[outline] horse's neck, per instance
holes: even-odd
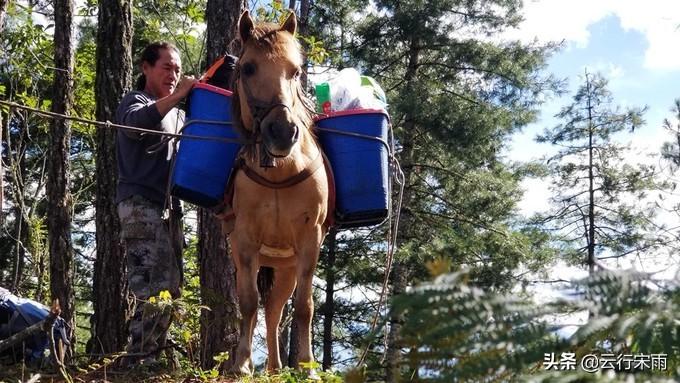
[[[309,131],[305,131],[302,135],[300,142],[295,147],[289,156],[285,158],[276,158],[274,168],[262,168],[259,163],[259,159],[250,159],[248,165],[260,175],[272,182],[280,182],[296,175],[302,171],[320,155],[320,149],[318,144]],[[262,149],[260,143],[258,150]]]

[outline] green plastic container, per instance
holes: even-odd
[[[328,83],[324,82],[315,86],[316,93],[317,107],[317,112],[320,113],[328,114],[331,112],[330,87]]]

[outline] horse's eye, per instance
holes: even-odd
[[[245,63],[242,67],[242,74],[245,76],[251,76],[256,73],[256,68],[254,64],[252,63]]]
[[[296,79],[299,79],[301,76],[302,72],[301,68],[297,68],[295,72],[293,77]]]

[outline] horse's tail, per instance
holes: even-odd
[[[274,269],[270,267],[260,267],[257,278],[257,282],[258,290],[260,294],[260,298],[263,305],[266,305],[270,295],[274,280]]]

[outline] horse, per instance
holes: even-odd
[[[297,25],[295,14],[291,13],[282,26],[271,24],[255,24],[246,10],[237,21],[242,50],[234,74],[233,110],[235,127],[246,139],[233,180],[232,210],[235,217],[228,237],[236,269],[237,291],[241,315],[240,335],[232,371],[238,374],[252,374],[252,337],[257,318],[258,298],[258,271],[262,267],[273,268],[273,280],[265,300],[266,341],[268,350],[267,371],[280,370],[278,329],[283,307],[294,291],[294,317],[300,332],[299,361],[303,367],[314,362],[311,344],[311,321],[313,316],[312,281],[319,255],[320,247],[329,228],[329,184],[327,162],[313,132],[313,106],[304,95],[300,78],[303,61],[301,48],[295,36]]]

